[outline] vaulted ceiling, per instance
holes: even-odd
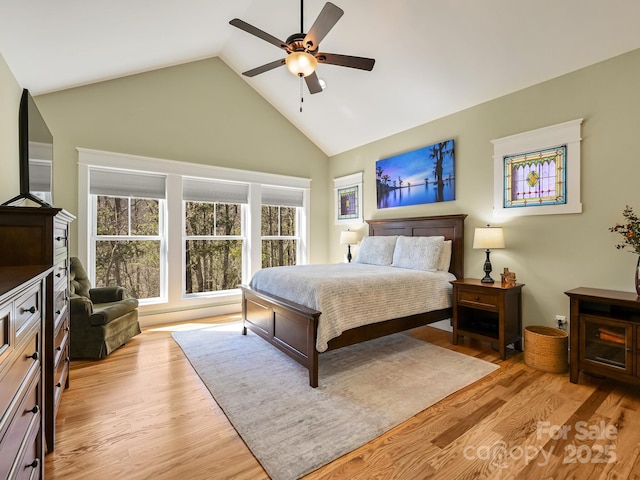
[[[333,155],[359,146],[640,47],[640,0],[333,0],[345,13],[321,43],[320,51],[376,58],[372,72],[320,64],[316,74],[327,83],[325,91],[311,96],[304,86],[304,108],[300,113],[300,81],[283,66],[249,79],[240,73],[286,56],[284,50],[229,25],[231,18],[239,18],[282,40],[300,29],[300,3],[296,0],[0,0],[0,52],[20,85],[36,95],[215,56],[219,57],[328,155]],[[304,1],[304,30],[308,30],[324,5],[324,0]]]

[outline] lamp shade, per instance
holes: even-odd
[[[306,77],[314,72],[317,65],[317,59],[312,55],[303,51],[289,53],[286,58],[285,61],[287,67],[290,72],[297,76],[301,76]]]
[[[349,230],[347,231],[342,231],[340,235],[340,244],[344,245],[348,245],[355,244],[358,242],[359,238],[358,233],[354,231]]]
[[[483,227],[475,229],[473,247],[475,249],[494,249],[505,248],[503,229],[500,227]]]

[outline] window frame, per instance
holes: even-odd
[[[149,240],[156,241],[160,241],[160,271],[159,275],[160,293],[159,297],[151,297],[138,300],[141,305],[147,305],[166,302],[167,296],[167,280],[166,269],[167,259],[166,212],[166,199],[151,199],[158,201],[158,235],[154,236],[146,235],[131,235],[131,199],[141,197],[127,197],[114,195],[94,194],[90,194],[91,207],[90,220],[91,235],[90,237],[91,247],[89,251],[90,267],[91,274],[89,276],[92,285],[96,285],[95,274],[95,257],[97,241],[145,241]],[[128,235],[97,235],[97,200],[99,196],[103,196],[113,198],[124,198],[128,200]]]
[[[246,206],[245,225],[246,239],[243,252],[243,282],[248,282],[252,275],[261,268],[261,248],[250,248],[260,242],[261,187],[291,188],[302,191],[303,204],[300,208],[300,219],[298,226],[300,238],[297,250],[299,264],[309,263],[309,239],[310,197],[311,179],[206,165],[81,148],[77,148],[78,154],[78,201],[77,220],[74,225],[77,229],[77,255],[86,266],[89,277],[93,281],[94,270],[93,265],[94,259],[90,257],[91,246],[89,177],[92,169],[114,169],[127,170],[143,173],[166,175],[166,210],[165,233],[167,240],[167,261],[165,279],[167,287],[167,299],[154,304],[140,306],[140,316],[154,315],[154,323],[174,321],[224,313],[236,313],[241,299],[240,289],[222,294],[183,298],[183,281],[171,280],[177,278],[184,279],[185,266],[182,246],[177,249],[172,245],[182,245],[183,228],[182,183],[183,177],[199,178],[207,180],[245,183],[249,186],[249,202]]]
[[[186,242],[189,240],[204,240],[223,241],[242,240],[242,271],[241,275],[244,283],[245,275],[246,252],[247,248],[246,229],[245,225],[247,212],[246,204],[232,204],[235,205],[240,205],[241,223],[240,227],[241,231],[240,235],[231,235],[227,236],[215,235],[198,235],[194,236],[186,234],[186,203],[195,201],[182,199],[182,255],[184,264],[182,280],[182,295],[184,299],[217,297],[226,295],[231,290],[223,290],[204,292],[186,293]],[[198,203],[225,204],[231,204],[226,202],[196,202]]]
[[[271,207],[278,207],[279,211],[278,218],[278,235],[262,235],[261,231],[260,242],[261,258],[262,256],[262,248],[264,240],[296,240],[296,256],[295,260],[297,265],[301,264],[300,261],[301,257],[300,250],[301,241],[299,231],[300,231],[301,207],[296,207],[284,205],[279,205],[261,204],[261,211],[264,206]],[[294,208],[296,212],[295,215],[295,235],[282,235],[281,222],[281,209],[284,208]]]

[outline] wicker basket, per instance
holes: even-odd
[[[539,370],[551,373],[565,373],[568,367],[568,332],[555,328],[543,326],[529,326],[525,328],[524,339],[524,356],[526,365]]]

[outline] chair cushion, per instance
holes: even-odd
[[[89,298],[89,292],[91,285],[86,272],[80,260],[76,257],[70,257],[70,267],[69,271],[70,281],[70,293]]]
[[[105,325],[114,320],[136,309],[138,305],[138,299],[126,299],[121,301],[104,304],[94,304],[93,314],[90,317],[90,324],[94,326]]]

